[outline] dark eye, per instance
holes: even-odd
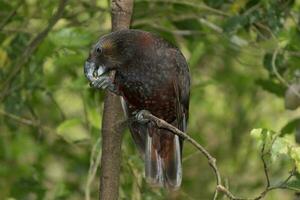
[[[99,47],[97,47],[96,50],[97,53],[100,54],[102,53],[102,49]]]

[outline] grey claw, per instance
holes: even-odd
[[[135,115],[136,120],[143,124],[147,123],[151,120],[145,118],[145,114],[149,114],[150,112],[146,110],[142,110],[138,111]]]
[[[110,83],[109,77],[100,77],[95,80],[91,82],[91,86],[95,87],[96,88],[100,88],[98,89],[102,88],[100,89],[106,89],[102,87]]]
[[[105,79],[105,80],[102,81],[99,85],[100,88],[105,89],[111,85],[111,84],[110,80]]]
[[[116,88],[114,84],[111,80],[109,76],[101,76],[96,79],[90,82],[90,86],[96,88],[100,89],[109,90],[111,92],[115,93],[116,95],[120,95],[120,93]]]

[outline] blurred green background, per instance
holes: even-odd
[[[265,188],[265,179],[258,141],[249,134],[253,128],[265,128],[281,134],[293,147],[297,147],[295,140],[299,122],[299,110],[287,110],[284,104],[292,104],[296,109],[300,98],[283,96],[287,89],[298,83],[300,64],[300,0],[294,0],[205,0],[201,1],[159,0],[135,0],[132,28],[150,31],[160,35],[180,48],[188,60],[192,77],[189,126],[188,133],[207,148],[216,158],[225,182],[233,193],[243,197],[254,197]],[[92,44],[96,42],[100,36],[110,31],[110,2],[106,0],[70,0],[65,7],[61,17],[49,28],[60,1],[19,0],[0,0],[0,199],[8,200],[68,199],[72,200],[87,199],[97,199],[99,172],[94,176],[95,168],[90,168],[90,163],[97,162],[104,93],[90,88],[83,74],[83,65]],[[189,144],[185,143],[183,163],[183,179],[182,188],[171,195],[162,190],[149,188],[143,177],[143,164],[127,131],[124,138],[120,198],[134,200],[149,199],[211,199],[215,186],[215,179],[206,159]],[[295,164],[299,166],[300,158],[281,154],[279,159],[270,160],[268,164],[272,183],[277,183],[284,179]],[[277,190],[269,193],[266,198],[270,200],[291,200],[296,198],[293,191]],[[300,192],[300,183],[295,179],[294,183]],[[37,44],[32,41],[38,40]]]

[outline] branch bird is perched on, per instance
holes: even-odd
[[[188,66],[184,57],[178,49],[161,38],[148,32],[137,30],[123,30],[103,36],[92,49],[84,67],[84,72],[92,87],[106,89],[116,94],[121,96],[123,108],[127,117],[138,120],[129,120],[129,127],[133,138],[145,162],[145,172],[147,180],[153,185],[158,186],[164,186],[170,189],[175,189],[180,186],[182,178],[182,169],[181,165],[182,147],[183,143],[182,139],[165,129],[159,129],[155,124],[146,121],[141,117],[144,112],[148,111],[152,114],[170,123],[185,132],[188,118],[190,85],[190,79]],[[113,81],[107,74],[111,70],[115,70],[115,77]]]

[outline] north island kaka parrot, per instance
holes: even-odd
[[[138,120],[129,120],[129,128],[135,143],[145,162],[145,173],[147,181],[155,186],[163,186],[170,189],[175,189],[180,186],[182,178],[182,169],[181,164],[183,140],[166,129],[161,129],[151,122],[144,121],[138,117],[142,112],[148,111],[155,116],[164,120],[185,132],[188,119],[189,109],[190,79],[188,66],[184,57],[178,49],[158,36],[151,33],[139,30],[121,30],[104,36],[94,45],[84,66],[84,72],[92,87],[106,89],[120,96],[126,117],[130,119],[140,119]],[[111,70],[115,71],[115,76],[113,81],[107,74]]]

